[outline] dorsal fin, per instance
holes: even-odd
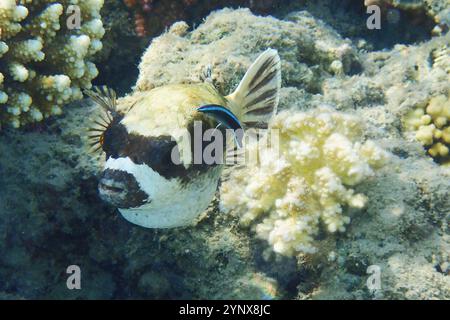
[[[231,101],[232,111],[246,127],[263,128],[267,128],[267,123],[272,116],[276,112],[279,101],[280,90],[281,86],[281,62],[277,50],[272,49],[268,49],[258,57],[254,63],[250,67],[244,76],[236,90],[226,98]]]

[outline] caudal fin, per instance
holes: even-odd
[[[276,112],[278,107],[281,84],[281,62],[277,50],[272,49],[268,49],[258,57],[254,63],[250,67],[244,76],[236,90],[226,98],[232,102],[233,111],[241,122],[248,128],[267,128],[268,121]]]

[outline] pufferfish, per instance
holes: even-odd
[[[281,84],[281,63],[277,50],[269,49],[260,55],[250,67],[233,93],[223,97],[210,81],[194,84],[172,84],[159,87],[146,91],[137,91],[126,97],[132,106],[127,108],[122,108],[117,104],[126,99],[116,100],[116,94],[110,89],[85,92],[106,111],[106,116],[101,120],[96,120],[97,127],[91,128],[93,143],[104,152],[106,161],[98,185],[99,194],[102,200],[116,207],[124,218],[134,224],[148,228],[170,228],[191,225],[208,206],[214,197],[224,167],[222,163],[197,163],[192,160],[198,140],[188,144],[182,143],[183,137],[195,137],[194,122],[201,122],[202,132],[213,128],[218,130],[242,128],[267,128],[267,123],[277,109]],[[174,149],[178,154],[179,162],[173,161]],[[203,141],[199,147],[204,151],[205,145]],[[228,150],[224,146],[224,154]]]

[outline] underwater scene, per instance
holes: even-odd
[[[295,300],[450,300],[450,0],[0,0],[0,300],[44,299]]]

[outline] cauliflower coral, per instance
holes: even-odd
[[[352,188],[375,174],[374,170],[383,166],[389,160],[389,154],[371,141],[362,141],[362,133],[361,122],[355,116],[338,112],[328,108],[321,108],[307,113],[290,111],[281,112],[270,122],[269,133],[264,139],[247,145],[247,152],[259,154],[257,164],[249,164],[240,170],[233,171],[221,187],[221,208],[225,211],[233,210],[240,213],[242,224],[252,225],[258,237],[267,240],[275,252],[285,255],[294,255],[298,253],[313,253],[317,250],[314,245],[314,236],[318,234],[321,221],[330,232],[343,231],[351,219],[344,213],[346,208],[363,208],[367,201],[366,196],[357,192]],[[274,148],[273,141],[279,141],[279,148]],[[278,139],[273,139],[274,134],[278,134]]]
[[[430,155],[439,162],[448,163],[450,160],[449,146],[450,148],[450,100],[448,96],[444,95],[439,95],[430,99],[429,103],[424,107],[420,107],[408,113],[404,119],[404,123],[407,129],[415,132],[416,139],[423,145],[424,145]]]

